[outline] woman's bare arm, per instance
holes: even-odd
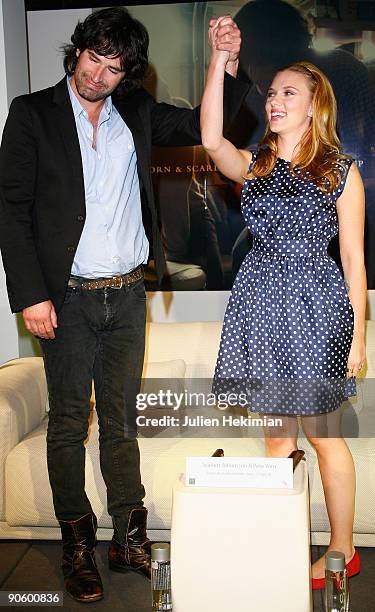
[[[366,285],[366,277],[364,259],[364,230],[365,208],[365,197],[363,183],[357,166],[353,163],[349,171],[344,190],[337,202],[337,209],[339,224],[339,232],[340,254],[344,272],[344,276],[349,289],[349,296],[354,312],[354,326],[353,341],[348,363],[348,368],[353,370],[354,375],[358,372],[365,359],[365,344],[364,339],[366,300],[367,296]]]
[[[251,159],[251,152],[238,149],[223,136],[223,93],[224,75],[229,56],[228,52],[216,48],[217,26],[225,24],[225,17],[219,19],[209,31],[209,37],[212,53],[207,75],[206,84],[201,105],[201,126],[202,144],[221,172],[229,178],[243,184]]]

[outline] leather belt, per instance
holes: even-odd
[[[69,287],[78,287],[85,290],[92,290],[106,288],[106,287],[119,289],[124,286],[128,286],[134,283],[144,277],[143,269],[141,266],[123,275],[106,278],[103,278],[87,280],[77,277],[70,277],[68,284]]]

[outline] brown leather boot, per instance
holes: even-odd
[[[115,527],[113,537],[108,551],[109,567],[112,570],[122,572],[132,570],[140,572],[150,580],[151,576],[150,542],[147,536],[146,528],[147,520],[147,508],[135,508],[130,511],[129,517],[126,529],[124,542],[121,543],[117,528]]]
[[[103,597],[103,585],[96,564],[94,553],[96,542],[97,519],[93,513],[89,513],[74,521],[59,520],[62,534],[63,550],[62,569],[64,577],[66,591],[75,599],[82,602],[86,602],[97,601]]]

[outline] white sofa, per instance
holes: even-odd
[[[59,539],[60,533],[54,515],[46,462],[47,393],[42,358],[30,357],[11,361],[0,367],[0,538]],[[263,456],[264,447],[262,438],[221,438],[212,433],[210,438],[144,437],[139,437],[142,476],[146,491],[145,503],[149,511],[148,525],[150,538],[165,540],[170,539],[171,493],[173,484],[180,473],[184,471],[186,455],[210,455],[219,447],[224,448],[226,456]],[[218,348],[221,326],[221,322],[199,322],[195,323],[149,323],[144,376],[149,378],[186,378],[186,385],[193,379],[212,376]],[[357,468],[357,493],[355,527],[355,545],[375,546],[375,453],[374,418],[375,396],[373,383],[375,378],[375,321],[367,321],[367,359],[366,380],[358,385],[359,394],[344,414],[358,422],[359,437],[347,439]],[[111,520],[105,509],[106,493],[99,466],[97,423],[94,410],[87,444],[86,489],[99,523],[99,539],[111,538]],[[298,445],[306,451],[310,485],[312,543],[327,544],[329,527],[315,452],[302,438]]]

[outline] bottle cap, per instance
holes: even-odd
[[[334,551],[329,551],[326,555],[326,569],[334,572],[343,571],[345,568],[345,556],[342,552]]]
[[[170,544],[168,543],[155,543],[151,545],[151,559],[155,561],[163,562],[171,560],[170,559]]]

